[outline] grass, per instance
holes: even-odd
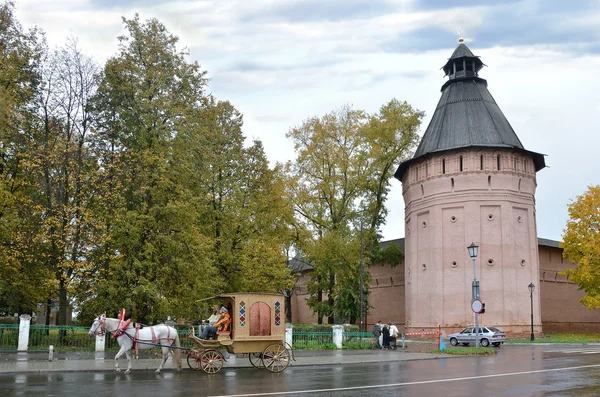
[[[521,336],[507,338],[507,343],[600,343],[600,333],[584,332],[550,332],[540,336],[536,336],[533,342],[530,341],[529,335],[519,335]]]
[[[464,356],[487,355],[493,355],[497,354],[497,349],[493,348],[477,347],[457,347],[455,348],[448,348],[445,350],[437,350],[427,351],[427,353],[437,354],[456,355]]]

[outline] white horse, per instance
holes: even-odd
[[[162,324],[154,326],[147,326],[141,329],[137,329],[131,325],[120,335],[116,338],[120,348],[119,352],[115,355],[115,371],[120,372],[118,360],[124,353],[128,361],[128,366],[125,373],[130,373],[132,365],[131,358],[131,350],[136,344],[136,349],[150,349],[156,346],[161,346],[162,350],[162,361],[155,373],[160,373],[168,357],[170,351],[172,352],[177,366],[177,370],[181,371],[182,366],[181,357],[180,342],[177,331],[175,328]],[[103,314],[95,319],[88,333],[90,337],[97,335],[104,335],[107,331],[114,334],[118,332],[121,320],[113,318],[108,318]]]

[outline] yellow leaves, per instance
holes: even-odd
[[[570,218],[563,233],[563,240],[560,246],[564,248],[563,256],[576,264],[575,269],[569,269],[564,272],[570,279],[578,284],[580,288],[586,292],[586,296],[580,301],[589,309],[600,308],[600,186],[589,186],[586,192],[569,205],[569,212]]]

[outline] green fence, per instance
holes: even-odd
[[[310,332],[294,331],[292,334],[292,347],[295,349],[313,349],[324,348],[328,347],[335,348],[335,345],[333,343],[333,332],[330,331],[326,332]]]
[[[0,324],[0,350],[17,350],[18,346],[19,324]]]
[[[30,329],[28,351],[47,351],[52,344],[55,351],[94,351],[96,338],[88,336],[89,327],[32,325]],[[332,331],[315,332],[311,331],[294,331],[292,345],[293,349],[335,349]],[[18,350],[18,340],[19,324],[0,324],[0,350]],[[343,332],[343,348],[352,349],[369,348],[374,340],[370,332]],[[188,329],[178,330],[181,347],[186,348],[192,348],[197,345],[188,337]],[[105,339],[105,351],[117,351],[119,347],[117,341],[108,334]]]
[[[375,340],[373,335],[371,332],[365,331],[359,332],[361,331],[349,332],[347,331],[343,333],[343,339],[342,344],[343,348],[348,349],[366,349],[371,348]]]
[[[47,351],[52,344],[55,351],[95,351],[96,338],[88,335],[89,328],[85,327],[67,326],[58,326],[32,325],[30,329],[28,346],[28,350],[33,351]],[[0,324],[0,350],[17,350],[18,346],[19,328],[19,324]],[[188,337],[188,329],[178,331],[182,347],[190,348],[195,345]],[[108,334],[105,339],[105,350],[110,351],[117,351],[119,347],[117,340],[113,338]]]

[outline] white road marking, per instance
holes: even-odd
[[[595,365],[590,365],[538,370],[487,375],[468,377],[422,381],[388,384],[339,388],[305,390],[276,392],[240,394],[227,395],[211,396],[209,397],[249,397],[272,396],[283,395],[304,394],[358,390],[386,388],[415,385],[439,383],[451,382],[480,379],[523,375],[530,374],[551,372],[575,370],[589,368],[596,368],[600,367],[600,364],[593,364]]]

